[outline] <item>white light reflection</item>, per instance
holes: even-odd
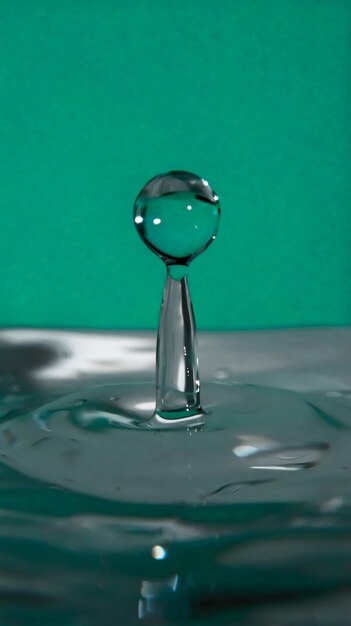
[[[233,451],[235,455],[241,458],[250,456],[256,453],[257,449],[253,446],[249,445],[241,445],[234,448]]]
[[[136,333],[105,333],[62,331],[23,329],[15,332],[5,331],[0,332],[1,340],[6,342],[13,346],[21,347],[36,342],[50,345],[57,354],[57,358],[43,367],[31,371],[31,379],[39,379],[41,383],[46,380],[63,380],[77,378],[81,379],[87,376],[114,373],[153,372],[154,368],[155,352],[155,335],[151,333],[147,336]],[[63,350],[66,354],[63,357]]]
[[[161,219],[159,218],[155,218],[154,217],[153,222],[155,225],[159,225],[161,223]]]
[[[187,207],[186,207],[188,211],[191,211],[192,210],[192,206],[191,205],[187,205]]]
[[[251,469],[266,470],[290,471],[300,471],[301,467],[297,465],[286,466],[282,466],[276,465],[267,466],[261,465],[263,466],[256,465],[258,466],[250,466]]]
[[[177,390],[181,391],[185,389],[186,373],[184,368],[184,364],[180,361],[178,365],[177,380]]]
[[[155,409],[155,402],[153,401],[147,401],[143,402],[137,403],[134,405],[135,409],[142,411],[151,411]]]
[[[279,443],[266,437],[257,435],[242,435],[237,437],[241,443],[233,448],[233,453],[237,456],[241,458],[252,456],[259,452],[269,451],[274,450],[280,445]]]
[[[163,560],[167,557],[167,553],[165,549],[161,546],[160,545],[156,545],[152,547],[151,554],[152,558],[153,558],[156,560]]]
[[[140,216],[136,216],[134,221],[135,221],[136,224],[139,224],[143,222],[143,218]]]

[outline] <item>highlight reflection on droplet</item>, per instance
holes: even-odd
[[[141,238],[151,249],[167,263],[188,263],[207,248],[213,240],[218,230],[220,210],[218,197],[214,192],[207,181],[196,175],[185,171],[173,171],[156,176],[147,183],[140,192],[135,202],[134,211],[134,222]]]

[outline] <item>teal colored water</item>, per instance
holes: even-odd
[[[207,420],[204,428],[175,430],[147,427],[154,408],[154,337],[147,334],[131,335],[91,334],[48,331],[12,330],[0,332],[1,419],[0,428],[0,625],[114,626],[118,624],[234,625],[346,626],[350,609],[351,551],[350,448],[351,407],[349,329],[314,331],[291,331],[282,333],[222,334],[200,336],[203,388],[202,400]]]

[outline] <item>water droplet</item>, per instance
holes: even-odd
[[[158,545],[154,545],[152,548],[151,552],[152,558],[154,558],[156,560],[164,560],[167,556],[167,552],[163,546]]]
[[[143,242],[164,261],[167,267],[167,275],[158,333],[156,367],[156,406],[154,418],[167,418],[171,422],[186,417],[199,417],[202,413],[200,400],[198,366],[195,343],[195,321],[186,276],[189,263],[209,246],[218,230],[220,211],[219,200],[206,179],[185,171],[173,171],[153,177],[142,189],[136,199],[134,207],[134,223]]]
[[[220,212],[219,200],[207,181],[196,175],[185,171],[173,171],[156,176],[147,183],[136,198],[134,209],[134,222],[140,236],[149,247],[168,264],[180,263],[187,264],[209,246],[217,232]]]

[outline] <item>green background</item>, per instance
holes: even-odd
[[[190,279],[198,327],[230,329],[302,325],[347,324],[351,322],[350,253],[351,227],[351,120],[351,0],[4,0],[0,0],[0,243],[1,325],[65,326],[111,328],[154,328],[157,323],[164,276],[163,264],[141,244],[132,221],[132,203],[142,185],[155,174],[172,169],[189,169],[208,179],[222,200],[222,223],[215,244],[191,266]]]

